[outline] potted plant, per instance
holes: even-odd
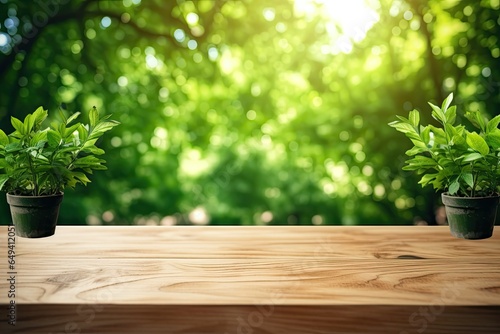
[[[75,113],[67,119],[61,111],[61,121],[52,123],[49,127],[43,127],[44,122],[48,116],[48,111],[39,106],[32,114],[28,114],[23,121],[12,116],[11,121],[15,131],[8,135],[0,129],[0,190],[6,192],[13,222],[18,236],[33,238],[46,237],[54,234],[64,190],[67,187],[73,188],[80,183],[85,185],[90,181],[88,177],[93,171],[107,169],[104,165],[105,161],[96,156],[106,153],[95,145],[97,140],[105,133],[118,124],[116,121],[108,120],[109,116],[100,117],[96,107],[92,108],[89,113],[89,125],[75,122],[80,113]]]
[[[492,236],[499,200],[500,164],[500,130],[498,126],[500,122],[500,115],[488,120],[478,111],[465,112],[465,116],[478,131],[468,131],[463,123],[455,125],[457,117],[456,106],[450,106],[454,94],[450,94],[445,100],[440,107],[429,103],[432,109],[431,115],[441,126],[428,125],[423,127],[420,123],[420,113],[416,110],[411,111],[408,118],[397,116],[398,120],[388,124],[406,135],[415,145],[405,153],[411,157],[406,161],[407,165],[402,169],[416,171],[423,175],[419,183],[423,186],[431,184],[436,191],[443,191],[442,198],[452,236],[468,239],[483,239]]]

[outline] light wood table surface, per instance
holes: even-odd
[[[237,334],[276,333],[395,333],[399,334],[428,333],[500,333],[500,234],[498,229],[490,239],[470,241],[452,238],[447,227],[413,226],[268,226],[264,227],[168,226],[58,226],[53,237],[38,239],[15,238],[15,283],[16,327],[7,324],[9,279],[7,236],[7,226],[0,226],[0,300],[1,308],[0,333],[208,333]]]

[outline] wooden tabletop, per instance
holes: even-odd
[[[1,315],[0,332],[25,333],[123,333],[127,332],[198,333],[424,333],[500,333],[500,232],[489,239],[472,241],[453,238],[446,227],[412,226],[302,226],[231,227],[189,226],[58,226],[54,236],[40,239],[15,238],[15,270],[8,267],[7,226],[0,226],[1,303],[6,316]],[[6,307],[13,299],[16,305],[16,326],[8,325]],[[9,298],[6,292],[10,289],[9,272],[15,272],[15,298]]]

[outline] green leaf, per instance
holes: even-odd
[[[487,133],[490,133],[496,131],[494,130],[498,130],[498,126],[500,123],[500,115],[498,115],[496,116],[488,122],[487,127]]]
[[[438,160],[438,164],[442,167],[445,168],[449,167],[449,166],[454,164],[452,160],[446,157],[443,157]]]
[[[75,152],[79,150],[79,147],[76,147],[71,144],[70,146],[57,150],[59,151],[56,151],[60,154],[68,152]]]
[[[485,122],[484,118],[480,113],[479,111],[469,111],[465,113],[465,117],[477,128],[483,131],[485,131]]]
[[[452,141],[455,145],[460,146],[462,146],[466,144],[466,141],[461,135],[457,134],[452,137]]]
[[[428,103],[431,107],[433,110],[431,114],[432,117],[437,120],[443,124],[446,123],[446,118],[443,112],[440,108],[433,104],[429,102]]]
[[[411,132],[415,132],[415,129],[409,124],[396,121],[388,124],[393,127],[400,132],[405,133]]]
[[[85,185],[90,182],[91,182],[88,178],[85,173],[79,172],[71,172],[72,176],[77,179],[82,183]]]
[[[66,128],[66,123],[60,123],[58,127],[54,124],[52,125],[53,129],[58,131],[62,138],[65,138]]]
[[[84,143],[83,148],[93,147],[96,142],[97,142],[97,137],[96,139],[92,139],[88,140]]]
[[[47,140],[45,140],[46,136],[45,137],[45,133],[41,134],[40,134],[34,137],[34,138],[38,139],[35,142],[35,147],[36,149],[40,149],[44,148],[46,143],[47,143]]]
[[[82,150],[82,152],[86,153],[90,153],[96,155],[102,155],[106,152],[104,150],[99,148],[95,146],[90,146],[88,147],[84,147]]]
[[[80,123],[77,123],[65,129],[63,138],[67,138],[73,135],[74,133],[74,132],[78,130],[80,126]]]
[[[431,128],[429,126],[425,126],[427,127],[421,129],[420,134],[420,136],[422,140],[426,145],[428,148],[430,145],[431,139],[430,132]]]
[[[450,138],[454,136],[457,132],[456,130],[451,124],[447,123],[444,126],[446,132]]]
[[[9,144],[9,139],[8,137],[3,130],[0,129],[0,145],[4,146],[8,144]]]
[[[451,195],[453,195],[457,193],[460,187],[458,180],[456,180],[450,184],[448,189],[448,193]]]
[[[98,123],[93,130],[89,137],[89,139],[93,139],[98,138],[105,132],[109,131],[110,130],[114,127],[118,125],[119,125],[119,123],[115,121],[106,121],[104,122]]]
[[[108,121],[100,122],[100,123],[96,125],[96,129],[98,129],[103,132],[107,131],[120,124],[119,122],[112,120]]]
[[[417,156],[407,161],[408,166],[405,167],[409,167],[416,168],[414,167],[421,168],[430,168],[435,167],[437,166],[437,162],[431,158],[426,157],[422,156]]]
[[[443,102],[441,110],[442,109],[446,114],[447,109],[448,109],[453,99],[453,93],[450,93],[447,97]]]
[[[73,165],[76,167],[84,168],[85,167],[91,167],[99,165],[103,162],[105,162],[105,161],[94,156],[85,156],[74,161]]]
[[[60,145],[62,139],[60,135],[57,131],[51,130],[49,130],[47,134],[47,139],[50,147],[56,147]]]
[[[473,175],[470,173],[466,173],[461,175],[461,179],[468,185],[472,188],[474,187],[474,182]]]
[[[6,152],[11,153],[19,151],[23,148],[20,142],[15,142],[8,144],[5,148]]]
[[[25,133],[24,130],[24,126],[23,122],[22,122],[18,119],[12,116],[11,117],[11,123],[15,130],[18,132],[22,135]]]
[[[38,132],[31,138],[30,143],[31,146],[36,146],[40,144],[41,143],[46,143],[47,137],[47,132],[45,131],[41,131],[43,132]]]
[[[406,118],[402,116],[398,115],[396,115],[396,119],[397,117],[401,122],[410,124],[410,121]],[[397,122],[399,121],[394,121]]]
[[[77,131],[78,131],[80,141],[82,142],[86,142],[88,138],[88,130],[86,126],[82,124],[80,124],[80,126]]]
[[[38,107],[32,115],[35,124],[35,128],[39,128],[47,117],[48,115],[48,113],[46,109],[45,111],[41,105],[40,107]]]
[[[428,149],[427,148],[417,147],[418,146],[411,148],[412,149],[406,151],[405,154],[409,156],[413,156],[428,151]]]
[[[0,177],[0,190],[3,190],[3,188],[6,183],[9,179],[9,176],[4,174],[1,174]]]
[[[419,112],[415,109],[411,111],[410,110],[409,116],[409,120],[414,127],[417,128],[418,126],[420,121],[420,117]]]
[[[417,171],[422,168],[420,166],[412,165],[406,165],[402,167],[402,170],[407,171]]]
[[[411,136],[411,140],[413,144],[417,147],[419,147],[427,150],[428,148],[426,144],[422,141],[420,137],[417,137],[417,139],[413,139],[415,138],[415,136]]]
[[[36,151],[31,151],[31,156],[32,156],[38,160],[44,161],[45,162],[49,162],[48,158],[41,154],[40,154]]]
[[[457,111],[456,113],[456,106],[453,106],[449,108],[446,113],[447,122],[452,125],[455,123]]]
[[[432,182],[435,180],[438,174],[424,174],[421,179],[418,183],[422,185],[422,187],[423,187]]]
[[[430,132],[434,134],[434,139],[437,140],[446,140],[446,135],[445,131],[441,128],[436,127],[431,125],[429,125],[430,130],[431,130]]]
[[[483,157],[484,156],[479,153],[475,152],[473,153],[467,154],[463,156],[463,162],[470,162],[483,158]]]
[[[66,124],[67,125],[77,118],[78,118],[81,113],[80,112],[76,112],[73,114],[67,119]]]
[[[399,121],[391,121],[393,122],[389,122],[388,125],[394,128],[397,127],[395,126],[401,122]],[[398,115],[397,117],[399,117]]]
[[[489,153],[489,149],[488,145],[484,139],[478,134],[474,132],[468,132],[466,137],[466,141],[467,143],[471,148],[485,156]]]
[[[99,113],[95,106],[90,110],[89,114],[89,118],[91,127],[95,127],[97,124],[99,120]]]
[[[67,124],[67,117],[65,115],[63,110],[61,109],[59,109],[59,115],[62,121],[62,123]]]
[[[23,129],[26,134],[31,132],[35,123],[35,120],[32,114],[28,114],[25,118],[23,125]]]
[[[498,129],[494,129],[494,130],[490,132],[487,134],[485,139],[488,144],[489,145],[495,150],[496,150],[500,149],[500,130]]]

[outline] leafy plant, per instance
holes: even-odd
[[[455,125],[457,113],[456,106],[450,106],[454,94],[450,94],[445,100],[441,107],[429,103],[432,109],[431,116],[441,124],[440,128],[430,125],[424,126],[420,125],[420,113],[416,110],[411,111],[408,118],[397,116],[398,120],[388,124],[406,135],[415,146],[405,153],[411,157],[403,169],[415,171],[420,174],[424,174],[419,182],[423,186],[430,184],[437,190],[445,190],[451,195],[468,197],[491,196],[498,193],[500,173],[499,167],[500,157],[500,130],[498,126],[500,122],[500,114],[490,120],[483,117],[479,111],[466,111],[465,116],[479,131],[468,131],[465,126],[461,124]]]
[[[81,113],[75,113],[68,118],[61,113],[62,121],[52,123],[48,128],[43,128],[43,124],[48,116],[48,111],[40,107],[35,112],[26,116],[23,122],[15,117],[10,118],[15,131],[7,136],[4,131],[0,129],[0,190],[17,195],[38,196],[55,194],[61,192],[67,187],[73,188],[80,183],[85,185],[90,181],[88,177],[95,170],[105,170],[105,160],[95,157],[106,153],[96,146],[96,142],[103,134],[120,123],[112,120],[108,120],[109,116],[100,117],[96,107],[92,108],[89,113],[89,124],[74,123]]]

